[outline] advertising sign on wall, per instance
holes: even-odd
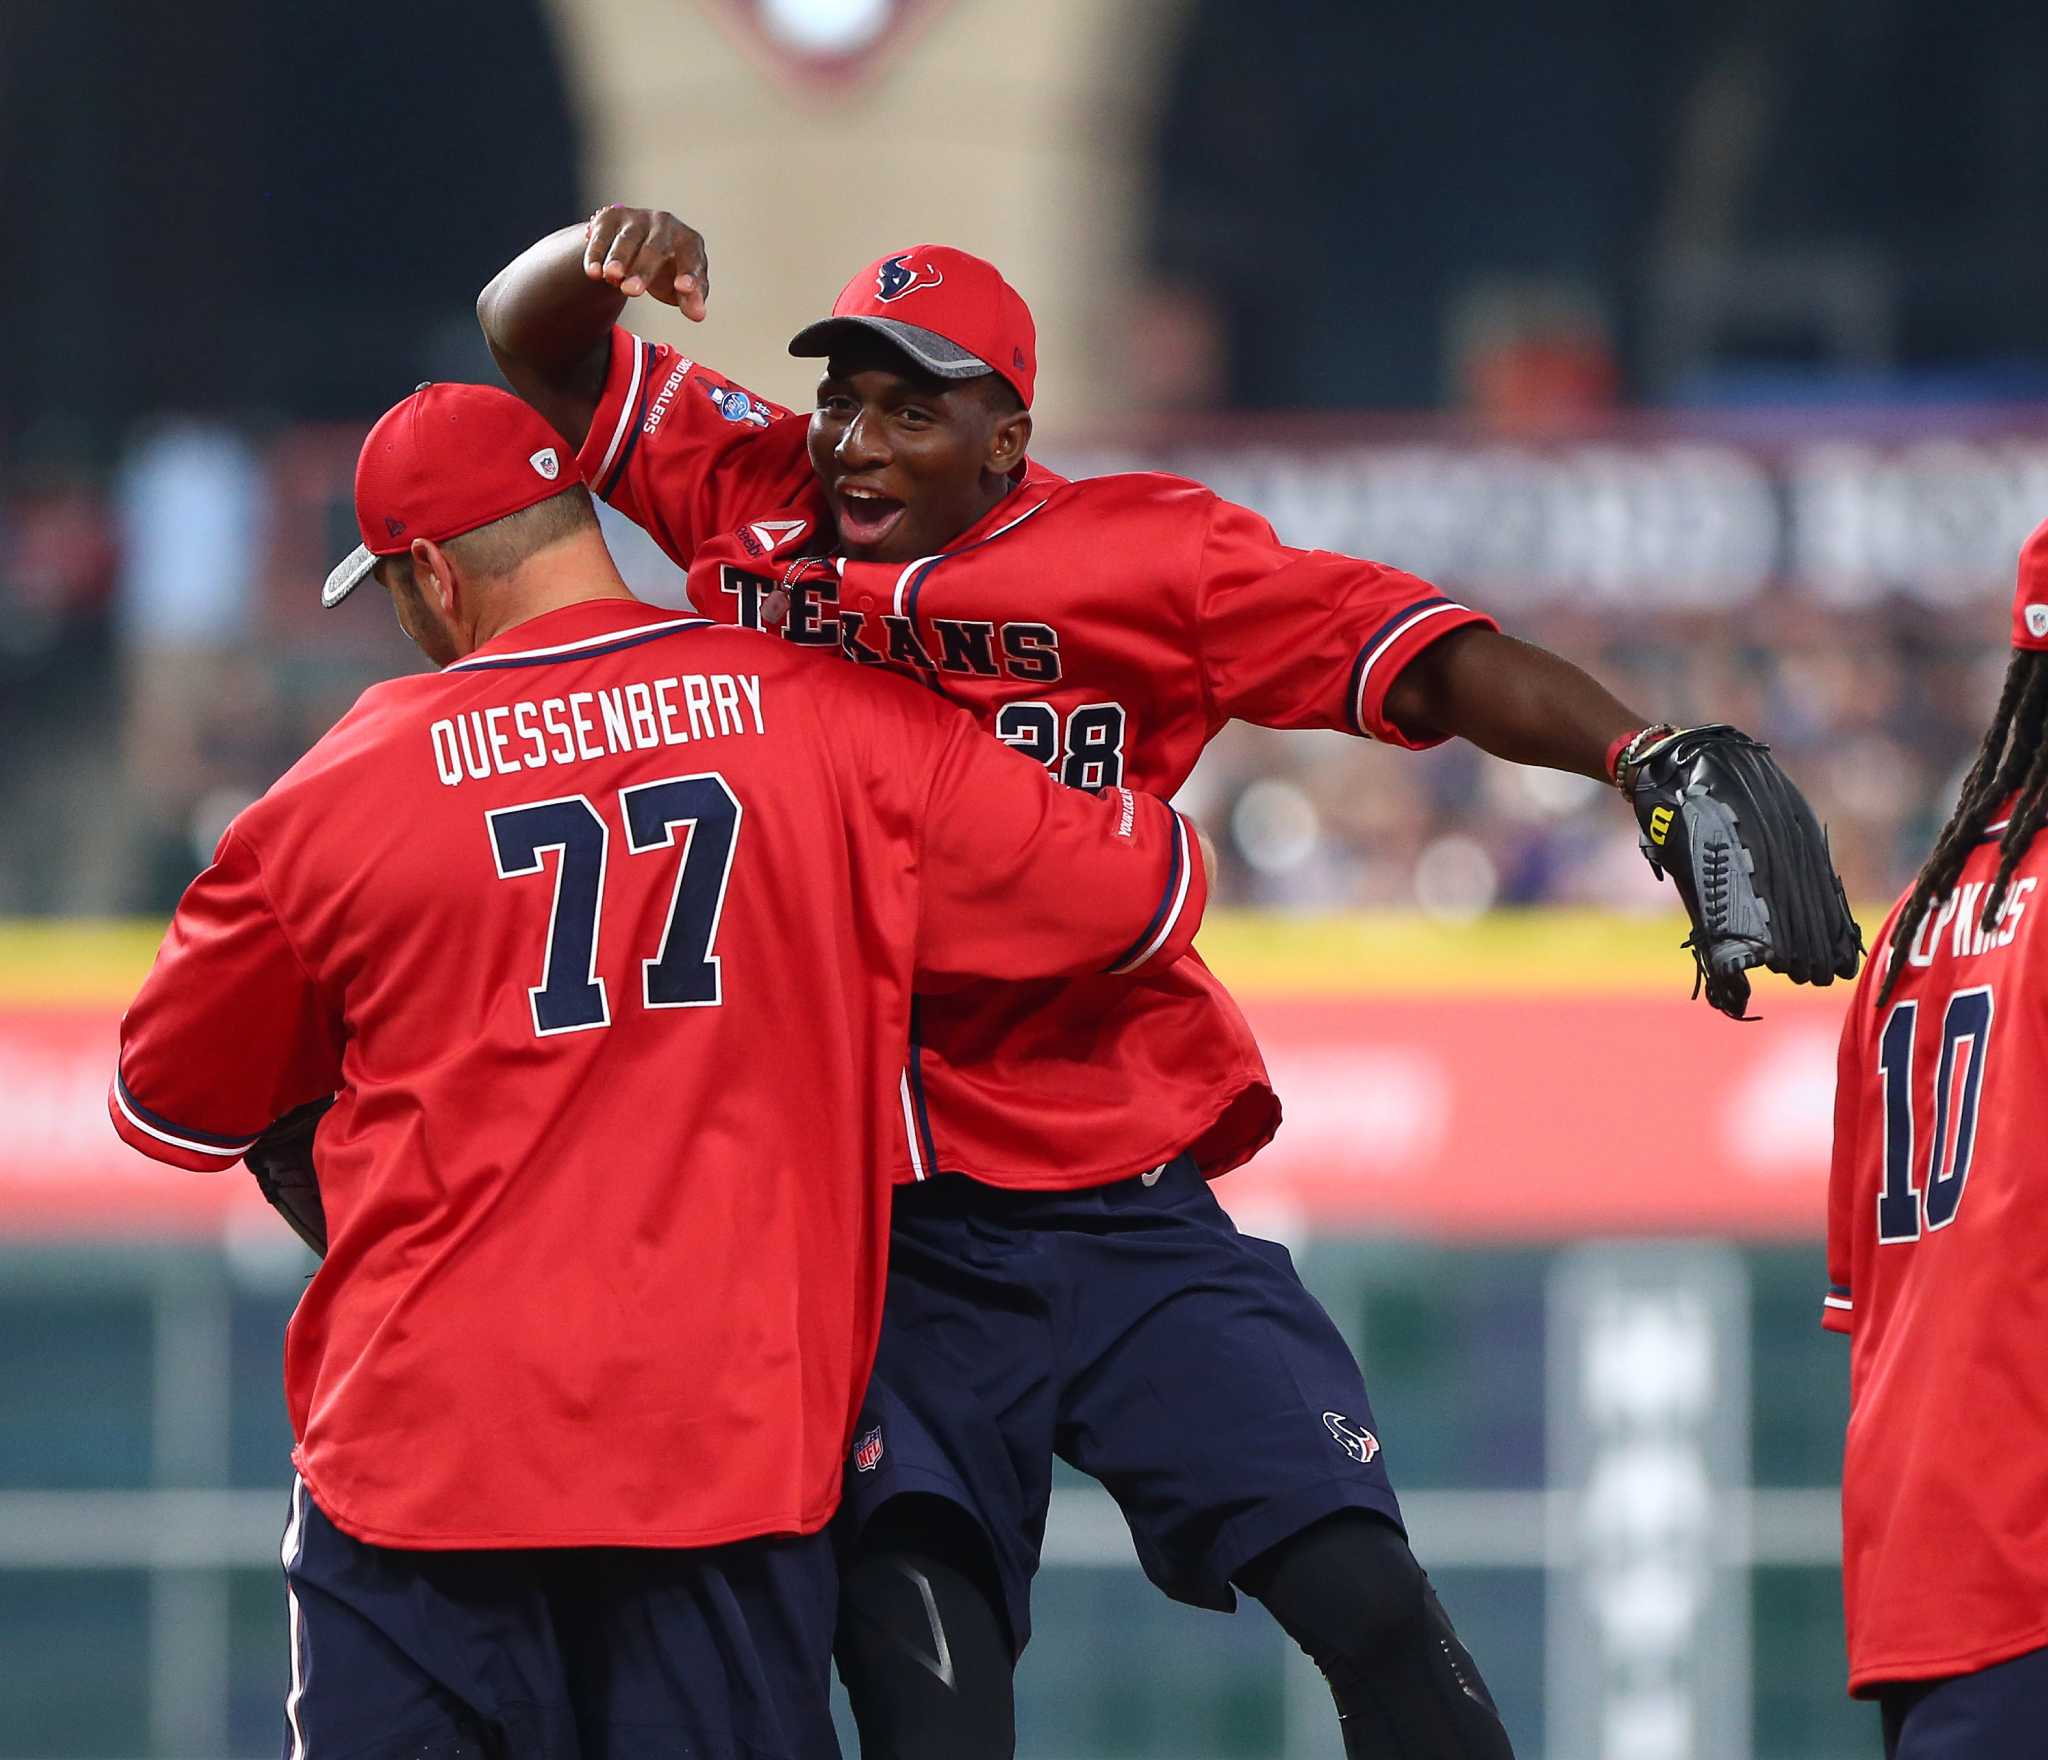
[[[1451,929],[1339,922],[1288,930],[1226,918],[1203,930],[1203,951],[1240,997],[1264,1050],[1285,1117],[1274,1144],[1218,1188],[1246,1226],[1287,1236],[1320,1229],[1462,1238],[1560,1239],[1620,1231],[1774,1237],[1818,1235],[1823,1225],[1835,1048],[1848,991],[1759,987],[1757,1022],[1737,1025],[1691,1000],[1665,924],[1595,928],[1562,943],[1542,925]],[[49,962],[73,975],[0,992],[0,1232],[208,1232],[266,1211],[245,1175],[179,1173],[131,1152],[112,1133],[105,1110],[121,1005],[146,964],[150,937],[128,933],[109,959]]]

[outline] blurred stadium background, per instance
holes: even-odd
[[[781,402],[809,394],[781,342],[883,247],[938,237],[994,256],[1037,308],[1044,356],[1040,453],[1068,472],[1159,463],[1263,509],[1288,539],[1380,557],[1439,580],[1668,717],[1730,719],[1773,742],[1827,819],[1853,895],[1878,908],[1913,870],[1995,693],[2012,556],[2048,502],[2045,12],[1970,0],[1451,0],[1426,8],[1325,0],[361,0],[324,8],[6,0],[0,26],[0,695],[0,1760],[238,1760],[274,1750],[285,1655],[276,1556],[286,1470],[278,1338],[308,1264],[241,1182],[181,1178],[126,1154],[101,1111],[114,1025],[169,909],[226,822],[376,677],[417,662],[372,605],[320,617],[314,588],[351,537],[349,470],[365,422],[423,377],[490,377],[469,304],[486,275],[529,239],[609,198],[675,207],[711,239],[713,315],[685,344]],[[1228,902],[1202,946],[1248,1001],[1289,1111],[1274,1151],[1223,1189],[1245,1225],[1285,1238],[1362,1353],[1419,1547],[1492,1678],[1525,1760],[1842,1760],[1876,1751],[1875,1716],[1845,1701],[1834,1527],[1845,1356],[1815,1325],[1837,994],[1762,989],[1763,1025],[1735,1028],[1687,1003],[1679,931],[1603,790],[1446,750],[1415,759],[1338,739],[1231,730],[1187,790],[1222,846]],[[1080,1481],[1060,1492],[1020,1692],[1023,1753],[1038,1760],[1335,1754],[1320,1683],[1261,1615],[1231,1620],[1166,1604],[1138,1576],[1112,1505]],[[677,583],[627,531],[621,559],[651,597]],[[673,312],[631,317],[680,342]]]

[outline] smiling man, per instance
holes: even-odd
[[[1196,956],[1141,984],[977,985],[922,999],[911,1024],[882,1349],[849,1470],[838,1657],[869,1758],[1012,1753],[1011,1667],[1024,1642],[1055,1453],[1098,1478],[1120,1502],[1148,1576],[1175,1599],[1227,1611],[1240,1588],[1261,1600],[1327,1675],[1351,1756],[1499,1760],[1512,1750],[1485,1686],[1411,1554],[1358,1365],[1280,1247],[1239,1234],[1206,1183],[1251,1158],[1278,1126],[1279,1107],[1242,1014]],[[1397,568],[1283,545],[1261,517],[1186,479],[1143,473],[1069,482],[1029,459],[1037,339],[1027,305],[987,261],[938,245],[892,251],[858,273],[790,351],[826,362],[809,418],[784,412],[674,351],[613,328],[625,298],[646,294],[702,319],[709,282],[702,237],[668,213],[613,207],[534,244],[484,289],[478,312],[507,379],[576,446],[586,480],[684,565],[699,610],[918,679],[1075,788],[1130,784],[1171,794],[1226,721],[1339,730],[1412,749],[1458,734],[1500,756],[1622,782],[1654,730],[1583,673]]]

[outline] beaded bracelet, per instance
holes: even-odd
[[[1607,750],[1605,762],[1608,774],[1617,790],[1628,793],[1633,770],[1645,749],[1655,741],[1668,737],[1678,730],[1670,723],[1655,723],[1644,727],[1631,734],[1617,736]]]

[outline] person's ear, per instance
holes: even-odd
[[[1026,456],[1032,432],[1032,418],[1029,409],[1021,409],[1002,416],[997,421],[991,433],[985,466],[993,474],[1006,476],[1014,472]]]
[[[422,593],[437,607],[444,619],[453,624],[456,618],[459,588],[452,562],[445,548],[429,540],[414,539],[410,547],[410,555]]]

